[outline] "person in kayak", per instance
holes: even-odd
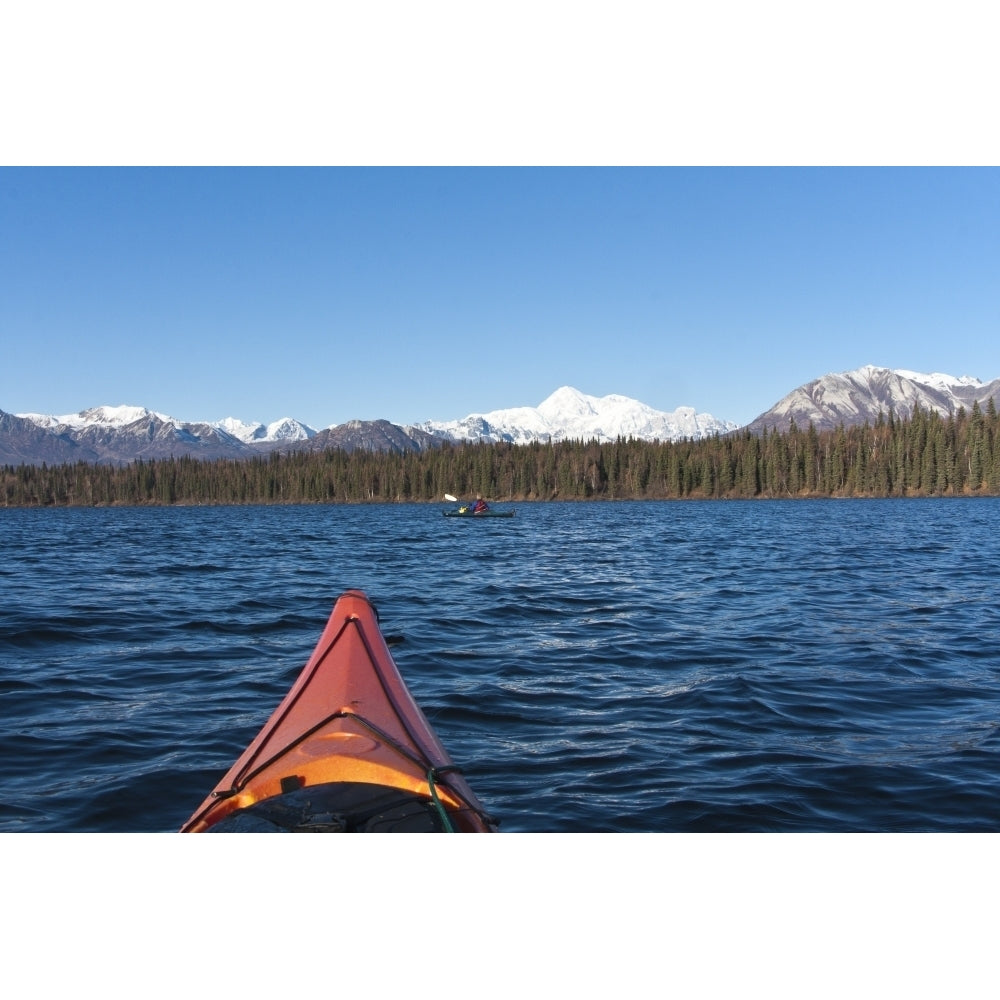
[[[472,508],[472,513],[477,514],[485,512],[489,510],[489,507],[486,501],[482,498],[481,494],[477,494],[476,502]]]

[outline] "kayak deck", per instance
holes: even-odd
[[[185,832],[435,832],[493,832],[496,827],[452,761],[403,682],[379,627],[376,611],[362,591],[354,590],[343,593],[336,603],[317,646],[294,684],[265,725],[181,830]]]

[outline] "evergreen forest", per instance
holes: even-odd
[[[56,506],[338,503],[442,501],[445,492],[468,498],[478,493],[494,501],[617,499],[692,499],[1000,495],[1000,422],[992,399],[984,410],[977,405],[947,416],[921,408],[905,419],[880,414],[876,422],[818,432],[812,427],[756,435],[745,432],[705,439],[662,443],[620,438],[612,443],[450,444],[422,452],[399,454],[366,451],[278,452],[245,460],[203,461],[185,457],[135,462],[121,467],[80,463],[50,466],[3,466],[0,470],[0,503],[6,506]]]

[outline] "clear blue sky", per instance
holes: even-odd
[[[0,410],[69,413],[95,404],[140,404],[182,419],[272,420],[289,415],[319,427],[359,417],[408,422],[537,403],[564,383],[594,395],[622,393],[667,411],[684,404],[743,424],[793,388],[819,375],[869,364],[992,378],[1000,376],[1000,171],[988,168],[472,168],[7,168],[0,171],[0,334]]]

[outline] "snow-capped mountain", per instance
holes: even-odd
[[[770,430],[787,431],[792,421],[800,429],[806,429],[811,422],[817,430],[834,429],[841,424],[845,426],[876,421],[880,412],[886,417],[891,409],[897,418],[910,417],[915,406],[947,415],[963,408],[969,411],[977,401],[984,409],[991,397],[1000,405],[1000,378],[986,384],[971,376],[958,377],[940,373],[926,374],[903,369],[895,370],[868,365],[855,370],[822,376],[794,390],[745,428],[754,433]]]
[[[249,423],[233,418],[210,422],[185,422],[161,413],[137,406],[122,405],[118,406],[98,406],[77,413],[58,416],[33,413],[23,413],[16,416],[31,420],[36,426],[46,429],[61,428],[79,430],[96,427],[124,428],[135,424],[154,420],[181,429],[196,426],[207,426],[221,431],[245,443],[262,443],[306,440],[318,432],[309,426],[289,417],[268,424],[258,423]]]
[[[520,407],[498,410],[449,421],[427,421],[417,425],[419,429],[449,440],[524,443],[539,441],[583,440],[614,441],[619,437],[666,441],[688,438],[699,438],[738,429],[735,423],[719,420],[708,414],[697,414],[693,407],[680,407],[671,412],[658,411],[636,400],[616,394],[599,397],[587,395],[572,387],[564,386],[554,392],[536,407]]]
[[[154,418],[167,423],[180,424],[171,417],[142,407],[124,405],[120,406],[97,406],[77,413],[60,416],[26,413],[16,415],[29,420],[38,426],[47,429],[62,428],[80,429],[92,426],[124,427],[139,421]]]
[[[216,422],[212,425],[228,433],[247,444],[278,442],[305,441],[313,437],[318,433],[315,429],[301,422],[289,417],[284,418],[266,425],[262,423],[249,423],[230,417]]]
[[[16,419],[48,434],[47,451],[52,451],[56,441],[60,454],[67,454],[66,461],[125,463],[141,458],[159,458],[187,455],[208,459],[239,456],[252,453],[247,445],[220,427],[204,422],[184,422],[143,407],[125,405],[94,407],[75,414],[64,415],[20,414]],[[22,442],[8,440],[0,453],[23,451]]]

